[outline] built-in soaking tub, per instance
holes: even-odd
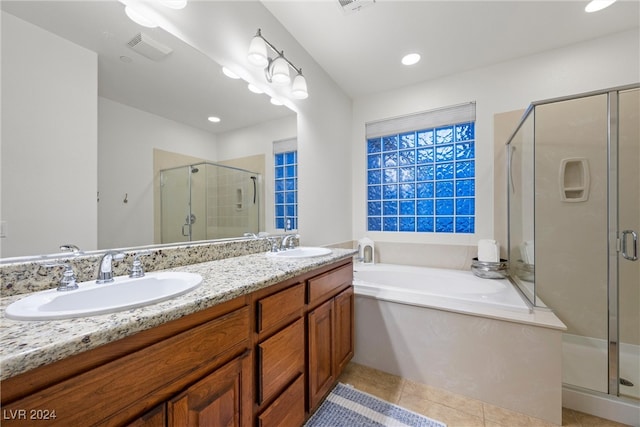
[[[354,270],[356,337],[355,362],[426,384],[447,390],[557,424],[561,424],[562,393],[562,331],[566,328],[551,311],[531,309],[508,280],[482,279],[467,271],[383,264],[369,264],[355,263]]]

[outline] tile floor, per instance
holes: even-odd
[[[354,363],[350,363],[341,376],[339,381],[345,384],[349,384],[362,391],[426,416],[446,423],[448,427],[547,427],[553,425],[544,421],[486,403],[422,384]],[[563,426],[574,427],[620,427],[625,425],[619,423],[568,409],[563,407]]]

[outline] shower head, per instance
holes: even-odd
[[[193,166],[191,168],[191,173],[195,173],[199,172],[199,169],[197,167]]]

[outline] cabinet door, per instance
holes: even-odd
[[[130,423],[127,427],[165,427],[166,411],[166,406],[164,403],[149,411],[139,418]]]
[[[308,372],[309,380],[309,412],[314,409],[333,384],[335,378],[334,349],[333,331],[334,329],[334,318],[333,313],[335,300],[331,299],[308,313],[309,370]]]
[[[168,426],[183,427],[224,427],[249,426],[251,422],[251,375],[250,358],[245,354],[233,360],[204,378],[173,399],[168,405]]]
[[[353,288],[351,287],[335,297],[335,375],[338,377],[346,365],[352,359],[354,352],[354,310],[354,295]]]

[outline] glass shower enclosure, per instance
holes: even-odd
[[[559,99],[536,102],[529,107],[512,137],[507,141],[510,277],[535,307],[550,308],[568,327],[563,336],[563,384],[582,390],[628,400],[636,405],[640,402],[640,264],[638,258],[638,234],[640,230],[640,89],[635,85]]]
[[[245,170],[207,162],[187,165],[160,171],[161,221],[161,243],[171,243],[237,237],[247,232],[258,233],[260,225],[260,186],[262,182],[260,174]]]

